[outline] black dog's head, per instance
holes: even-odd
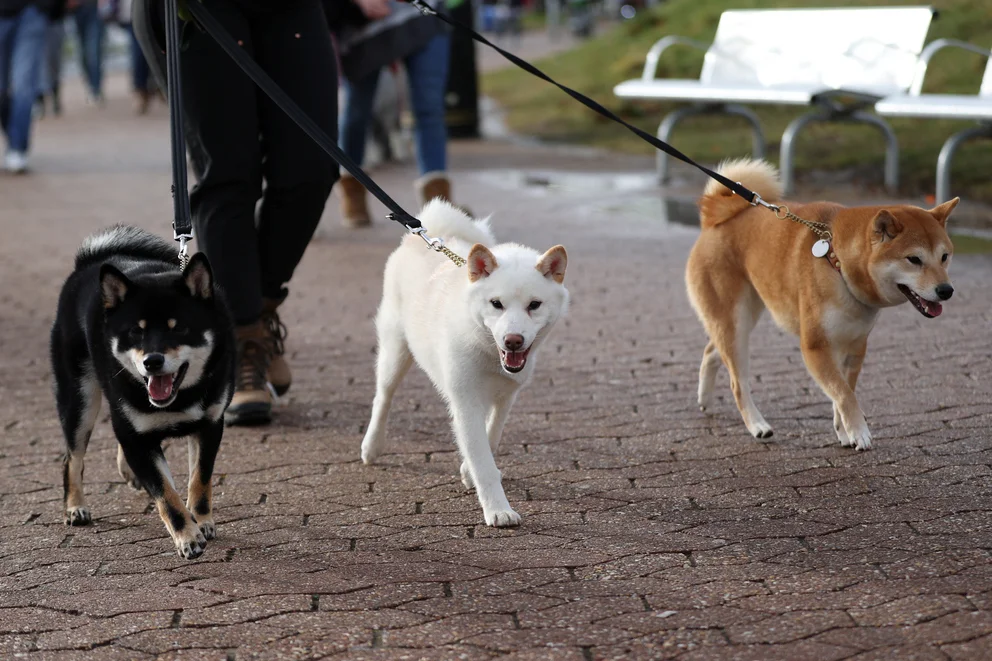
[[[194,255],[182,273],[150,274],[129,278],[111,264],[103,264],[100,273],[100,288],[104,312],[104,331],[112,354],[126,372],[145,385],[150,403],[156,407],[166,407],[174,401],[181,387],[194,386],[202,377],[216,344],[215,313],[216,300],[211,269],[205,257],[200,253]]]

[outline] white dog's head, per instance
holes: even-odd
[[[476,243],[467,256],[467,266],[470,283],[468,294],[470,308],[475,319],[489,331],[498,349],[502,367],[507,372],[516,374],[525,368],[528,357],[567,309],[569,294],[563,283],[567,262],[565,247],[558,245],[541,255],[528,248],[510,244],[496,248],[499,258],[485,246]]]

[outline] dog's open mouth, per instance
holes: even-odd
[[[525,366],[530,348],[520,351],[509,351],[501,349],[499,350],[502,367],[508,372],[513,373],[519,373]]]
[[[921,297],[905,285],[899,284],[898,287],[912,304],[927,318],[934,318],[938,316],[942,313],[942,305],[938,302],[931,302]]]
[[[157,374],[146,377],[146,385],[150,402],[154,405],[160,407],[164,407],[171,403],[177,394],[181,383],[186,373],[188,367],[188,363],[184,363],[177,372],[169,374]]]

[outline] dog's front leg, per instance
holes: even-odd
[[[487,432],[485,415],[489,402],[477,392],[461,392],[451,397],[450,401],[455,438],[462,456],[468,475],[475,486],[487,525],[498,527],[518,526],[521,516],[511,508],[503,490],[501,482],[501,474],[496,465]]]
[[[802,353],[807,368],[818,384],[831,400],[847,434],[847,445],[854,446],[858,450],[870,450],[872,440],[865,416],[858,403],[853,389],[837,362],[829,344],[823,340],[812,342],[803,337],[802,346]]]
[[[487,435],[490,449],[493,457],[497,455],[505,423],[515,399],[516,391],[497,397],[489,411],[486,423]],[[463,483],[467,489],[475,488],[469,469],[467,461],[463,460],[460,471]]]
[[[846,375],[847,381],[852,391],[856,390],[856,386],[866,353],[867,345],[867,336],[855,342],[837,355],[837,362]],[[833,408],[834,418],[833,423],[836,434],[842,446],[849,446],[853,445],[843,423],[838,405],[834,403]]]
[[[212,485],[211,481],[216,457],[223,434],[224,424],[221,420],[206,423],[197,435],[188,439],[189,482],[186,507],[194,515],[196,523],[205,538],[209,540],[216,536],[216,528],[212,514]]]
[[[140,446],[139,442],[122,444],[127,461],[135,477],[154,500],[160,516],[174,542],[178,554],[185,559],[193,559],[203,554],[207,541],[175,489],[173,479],[161,447],[150,449],[145,446]]]

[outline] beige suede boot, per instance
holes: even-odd
[[[450,181],[445,173],[441,171],[436,171],[427,173],[415,181],[415,189],[418,195],[418,200],[421,206],[434,199],[439,198],[452,204],[470,216],[472,216],[471,212],[466,206],[455,204],[452,199]]]
[[[281,322],[277,309],[285,299],[285,295],[278,299],[263,298],[263,310],[261,320],[267,329],[270,352],[270,360],[267,375],[268,382],[271,384],[277,395],[282,396],[289,390],[292,380],[291,370],[285,358],[285,340],[287,336],[286,326]]]
[[[369,226],[371,221],[367,205],[367,192],[362,184],[351,175],[344,172],[337,183],[341,200],[342,223],[347,227],[354,228]]]
[[[268,329],[259,321],[246,326],[238,326],[235,330],[237,357],[235,393],[225,415],[225,422],[229,425],[244,425],[265,424],[270,422],[273,400],[266,376],[269,366],[271,349]]]

